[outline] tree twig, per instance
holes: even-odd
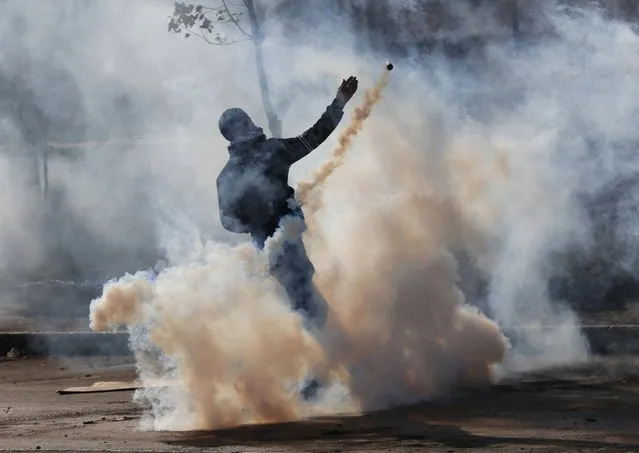
[[[252,39],[256,38],[256,37],[252,35],[243,29],[243,28],[239,23],[239,22],[231,13],[227,5],[226,0],[222,0],[222,3],[225,10],[229,18],[234,25],[246,36]]]
[[[188,33],[198,37],[203,40],[209,44],[214,45],[228,45],[246,41],[252,41],[252,38],[248,37],[249,38],[234,40],[216,41],[212,41],[207,38],[206,35],[197,32],[191,29],[185,29],[189,32]]]

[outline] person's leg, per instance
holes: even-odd
[[[301,237],[294,241],[287,241],[282,246],[282,252],[271,266],[271,273],[285,289],[292,309],[302,317],[305,329],[318,338],[318,333],[323,329],[328,313],[328,304],[312,282],[315,271],[314,267],[307,254]],[[322,386],[321,380],[311,373],[303,382],[300,391],[301,397],[306,401],[313,399]],[[293,215],[303,218],[301,210]]]
[[[307,254],[302,238],[300,237],[295,240],[283,242],[281,252],[270,257],[270,273],[283,287],[287,295],[292,310],[298,313],[302,318],[305,329],[321,343],[323,343],[321,334],[327,318],[329,307],[327,302],[313,283],[315,269]],[[322,386],[321,380],[311,373],[304,381],[300,390],[301,396],[306,400],[312,399]],[[272,234],[260,234],[252,233],[252,239],[254,244],[258,249],[262,250],[267,239]],[[289,215],[304,220],[303,211],[299,207]],[[304,224],[302,232],[306,229]]]
[[[307,252],[301,239],[283,244],[282,254],[271,272],[284,288],[288,296],[292,309],[301,315],[307,329],[315,328],[322,329],[327,316],[328,305],[313,283],[314,268],[306,253]]]
[[[270,270],[271,275],[282,285],[288,297],[292,310],[300,314],[304,320],[305,327],[309,330],[313,327],[321,329],[326,317],[327,303],[313,284],[314,267],[307,254],[301,236],[293,241],[284,241],[281,252],[271,257]],[[259,250],[263,250],[269,236],[266,232],[255,231],[251,233],[252,244]],[[289,215],[304,219],[300,208]]]

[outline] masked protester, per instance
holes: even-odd
[[[284,217],[294,216],[304,221],[303,212],[296,203],[294,189],[287,184],[290,167],[322,144],[336,128],[343,116],[343,109],[357,91],[358,83],[356,78],[352,76],[342,82],[334,99],[317,122],[302,134],[293,138],[266,138],[262,128],[255,125],[247,113],[237,107],[224,111],[219,120],[220,133],[229,141],[229,160],[216,180],[221,223],[226,230],[236,233],[250,234],[255,246],[262,250],[267,239],[273,235]],[[307,256],[302,239],[284,242],[282,251],[270,264],[270,272],[284,288],[288,296],[292,309],[302,315],[306,328],[323,328],[327,314],[327,303],[313,285],[314,267]],[[311,399],[321,385],[318,380],[312,377],[302,387],[302,398]]]
[[[289,168],[323,143],[336,128],[343,116],[343,109],[357,91],[358,81],[354,76],[342,82],[335,98],[317,122],[302,134],[293,138],[266,138],[262,128],[255,125],[247,113],[238,108],[227,109],[220,117],[219,126],[221,133],[229,142],[229,160],[216,180],[221,223],[224,228],[235,233],[248,233],[257,247],[262,249],[267,238],[273,235],[285,216],[295,216],[303,219],[302,211],[296,203],[294,189],[288,185]],[[286,290],[293,310],[301,314],[307,323],[321,328],[326,316],[326,304],[312,284],[314,268],[307,256],[303,243],[300,239],[293,242],[285,242],[281,254],[271,264],[271,273]]]

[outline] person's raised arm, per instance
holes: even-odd
[[[352,76],[347,79],[343,80],[334,99],[317,122],[303,133],[296,137],[283,139],[287,155],[287,161],[292,164],[303,158],[323,143],[332,133],[337,127],[343,116],[343,110],[345,106],[351,99],[357,90],[358,86],[358,81],[356,77]]]

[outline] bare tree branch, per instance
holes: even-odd
[[[255,39],[256,35],[251,35],[242,25],[239,19],[242,13],[235,13],[231,11],[226,0],[218,0],[218,6],[210,7],[205,7],[201,5],[189,4],[182,2],[176,2],[174,11],[172,16],[169,16],[168,31],[178,34],[183,34],[186,39],[194,35],[213,45],[221,45],[230,44]],[[230,39],[218,33],[215,39],[210,39],[216,25],[233,26],[247,39]]]
[[[261,45],[263,40],[263,35],[252,0],[244,0],[236,6],[247,8],[251,33],[244,29],[239,19],[242,13],[232,13],[226,0],[219,0],[217,8],[213,7],[205,8],[201,5],[187,4],[183,2],[176,2],[174,12],[168,23],[168,31],[178,34],[184,32],[185,38],[195,35],[209,44],[216,45],[228,45],[243,41],[252,41],[254,45],[257,74],[264,109],[271,132],[274,137],[281,137],[281,122],[275,112],[271,101]],[[218,33],[212,41],[210,37],[213,32],[214,24],[230,26],[235,26],[246,39],[235,39],[229,40]],[[213,21],[205,16],[208,14],[215,14]],[[193,28],[198,26],[200,31]]]
[[[255,38],[255,37],[243,29],[238,20],[233,16],[229,10],[227,5],[226,0],[222,0],[222,3],[225,10],[228,16],[234,25],[245,35],[251,38],[251,39]]]
[[[252,41],[252,38],[247,38],[235,40],[229,40],[220,37],[217,41],[212,41],[203,34],[192,30],[190,30],[189,33],[203,40],[209,44],[214,45],[229,45],[241,42],[248,41]]]

